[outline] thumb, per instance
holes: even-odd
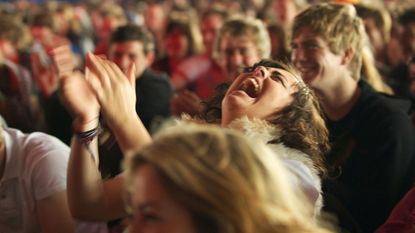
[[[136,79],[135,74],[136,70],[135,63],[131,63],[128,68],[127,75],[127,77],[131,85],[135,87],[135,83]]]

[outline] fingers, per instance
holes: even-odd
[[[97,76],[92,72],[90,70],[87,66],[86,68],[85,71],[85,78],[90,88],[96,97],[99,103],[101,104],[103,95],[102,90],[103,89],[101,83],[101,82]]]
[[[135,87],[135,83],[136,79],[135,74],[136,70],[135,63],[131,63],[128,69],[127,73],[127,77],[132,87]]]
[[[102,87],[111,87],[110,77],[108,75],[107,70],[105,67],[104,63],[101,60],[103,59],[96,56],[91,53],[88,53],[86,57],[86,65],[90,70],[91,73],[94,73],[100,82]]]
[[[75,59],[69,47],[70,46],[65,45],[65,46],[58,47],[52,50],[52,57],[56,70],[57,70],[60,77],[71,74],[75,68]]]

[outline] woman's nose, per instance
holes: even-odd
[[[259,77],[265,78],[267,74],[268,71],[267,70],[264,66],[258,66],[254,71],[254,75],[261,76]]]

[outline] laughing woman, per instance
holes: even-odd
[[[240,130],[250,137],[254,137],[269,145],[277,156],[281,158],[290,175],[287,179],[296,193],[300,196],[306,195],[314,209],[311,219],[321,208],[320,181],[319,175],[324,175],[323,155],[328,151],[328,134],[320,114],[318,105],[312,94],[292,68],[282,63],[267,61],[261,61],[236,78],[224,95],[218,95],[202,116],[209,122],[218,122],[224,127]],[[115,64],[93,55],[88,55],[86,79],[79,75],[69,74],[63,75],[62,93],[67,105],[74,117],[74,125],[75,136],[72,141],[68,180],[68,195],[72,214],[80,219],[99,220],[110,220],[127,216],[122,199],[124,175],[103,182],[97,168],[96,134],[99,130],[98,116],[101,112],[114,132],[121,147],[126,155],[131,151],[136,151],[151,143],[152,139],[135,113],[134,70],[133,64],[127,74],[123,74]]]

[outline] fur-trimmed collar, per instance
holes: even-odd
[[[299,185],[302,190],[314,204],[315,210],[315,214],[319,213],[322,206],[321,185],[321,181],[316,168],[311,158],[306,154],[298,150],[286,146],[282,143],[268,143],[271,141],[276,142],[282,134],[282,129],[262,119],[250,119],[246,117],[239,118],[233,121],[227,126],[228,128],[243,132],[248,137],[267,144],[272,151],[278,156],[284,160],[298,162],[304,165],[309,171],[308,175],[303,176],[301,171],[299,172],[292,170],[291,171],[298,179]],[[174,123],[176,124],[185,124],[190,122],[198,124],[207,124],[203,120],[197,119],[184,115]]]
[[[278,152],[279,156],[289,159],[298,160],[302,162],[310,168],[313,172],[317,174],[317,170],[312,161],[310,157],[306,154],[298,150],[285,146],[282,142],[273,144],[269,143],[271,141],[275,141],[279,139],[282,133],[282,129],[264,120],[256,118],[254,119],[250,119],[246,117],[239,118],[231,122],[228,126],[229,128],[238,130],[242,131],[246,135],[251,138],[262,141],[264,143],[269,145],[274,151],[274,152]]]

